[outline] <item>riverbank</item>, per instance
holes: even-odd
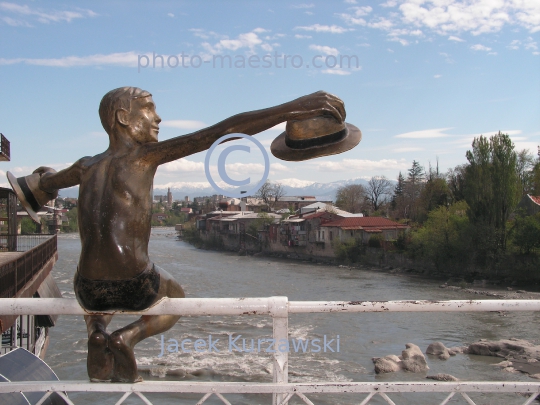
[[[420,263],[420,266],[408,267],[402,267],[389,264],[394,263],[410,264],[410,260],[400,259],[388,260],[386,252],[377,252],[377,248],[366,248],[366,252],[378,261],[380,265],[357,263],[349,265],[342,264],[338,259],[328,256],[317,256],[296,252],[276,252],[267,250],[257,251],[253,249],[234,249],[217,243],[213,243],[207,247],[202,244],[192,244],[199,249],[211,251],[235,252],[240,256],[248,256],[272,258],[296,262],[311,263],[317,265],[327,265],[352,270],[360,270],[381,272],[432,281],[442,281],[440,288],[447,288],[451,290],[458,290],[468,293],[502,299],[540,299],[540,285],[515,281],[507,278],[498,278],[471,280],[467,280],[465,276],[446,272],[429,271],[424,263]],[[188,240],[182,239],[184,241],[191,244]],[[526,288],[533,291],[525,291]]]

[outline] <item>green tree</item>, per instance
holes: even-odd
[[[533,189],[533,185],[534,175],[533,169],[535,165],[535,160],[533,156],[528,149],[523,149],[517,153],[517,164],[516,168],[517,170],[520,183],[520,195],[522,196],[531,193]]]
[[[540,145],[538,148],[538,156],[535,164],[531,172],[531,193],[536,196],[540,196]]]
[[[392,210],[396,212],[396,217],[404,217],[404,194],[405,180],[400,170],[398,177],[396,186],[395,186],[390,205]]]
[[[450,203],[450,191],[445,177],[439,173],[438,167],[433,171],[430,166],[426,182],[420,193],[419,202],[421,208],[419,218],[422,222],[426,218],[429,212],[440,206],[445,206]]]
[[[511,234],[511,239],[515,246],[519,248],[521,254],[530,254],[533,249],[540,248],[540,213],[535,215],[527,216],[519,216],[515,219]]]
[[[462,164],[448,170],[446,175],[446,179],[449,191],[449,195],[452,202],[456,202],[461,201],[465,199],[465,195],[464,188],[465,188],[466,164]]]
[[[517,168],[517,155],[514,149],[514,145],[508,135],[500,132],[489,139],[484,137],[475,138],[472,144],[472,151],[467,151],[466,156],[469,163],[466,169],[465,190],[465,198],[469,206],[469,218],[479,232],[477,236],[482,240],[478,240],[479,244],[484,246],[496,254],[500,251],[504,251],[506,247],[506,224],[510,215],[516,207],[520,197],[520,183]]]
[[[417,161],[413,160],[412,166],[408,171],[408,175],[404,185],[403,192],[404,200],[403,198],[404,210],[404,216],[413,220],[414,221],[418,220],[421,214],[420,195],[425,183],[425,170]]]
[[[428,218],[422,227],[413,233],[411,245],[410,249],[414,255],[427,258],[432,261],[438,270],[447,269],[465,269],[469,263],[471,238],[470,225],[467,213],[468,206],[465,201],[461,201],[448,206],[441,206],[433,210],[429,213]]]
[[[21,234],[34,234],[36,231],[36,224],[31,218],[27,217],[23,217],[21,220]]]
[[[78,210],[76,206],[66,213],[66,215],[68,217],[69,225],[63,229],[65,230],[63,231],[70,232],[78,232],[79,228],[78,227]]]
[[[199,206],[198,202],[197,201],[193,201],[189,207],[192,208],[193,211],[196,212],[200,209]]]
[[[267,226],[273,223],[274,217],[271,216],[264,212],[262,212],[257,215],[257,219],[251,221],[246,231],[246,233],[250,235],[255,238],[258,238],[258,231],[263,230]]]

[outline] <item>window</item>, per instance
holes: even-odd
[[[329,240],[332,241],[333,239],[333,232],[331,231],[329,231]]]

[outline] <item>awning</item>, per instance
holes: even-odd
[[[0,357],[0,382],[7,382],[60,381],[55,373],[43,360],[22,348],[17,348]],[[21,405],[34,405],[41,399],[45,392],[25,392],[21,393],[0,394],[0,404]],[[56,393],[54,393],[43,402],[43,405],[64,405],[67,403]]]

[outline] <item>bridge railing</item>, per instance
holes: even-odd
[[[153,404],[144,394],[151,392],[196,393],[204,395],[196,405],[203,404],[210,396],[215,395],[225,404],[230,404],[225,394],[272,394],[273,405],[286,405],[295,395],[306,404],[315,405],[305,394],[358,393],[367,393],[359,405],[367,405],[375,397],[379,397],[391,405],[397,405],[387,394],[396,393],[447,393],[446,397],[440,404],[445,405],[458,393],[469,405],[476,405],[468,394],[472,392],[493,393],[518,393],[527,396],[522,405],[530,405],[540,393],[540,382],[515,382],[509,381],[487,382],[471,381],[449,382],[400,382],[386,383],[366,382],[332,382],[288,383],[288,352],[276,350],[273,354],[273,383],[189,382],[147,382],[132,384],[91,383],[83,381],[21,382],[0,383],[0,393],[9,393],[33,391],[46,393],[38,405],[54,392],[63,397],[69,405],[74,404],[64,392],[110,392],[125,393],[114,405],[120,405],[132,394],[141,398],[146,405]],[[281,339],[288,340],[288,316],[292,313],[308,313],[427,312],[474,312],[497,311],[540,311],[540,300],[462,300],[440,301],[419,300],[397,301],[288,301],[287,297],[266,297],[262,298],[207,298],[163,299],[147,310],[137,312],[107,311],[112,314],[153,315],[165,314],[191,316],[210,315],[265,315],[273,317],[273,338],[277,343]],[[45,314],[54,315],[89,315],[79,305],[75,299],[5,298],[0,300],[0,314],[7,315]]]

